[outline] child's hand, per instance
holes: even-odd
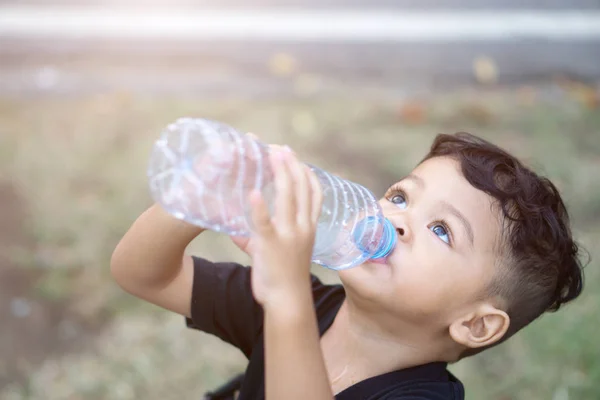
[[[252,278],[252,288],[255,299],[265,307],[272,305],[295,300],[298,294],[310,287],[310,268],[318,218],[320,214],[322,202],[322,190],[316,175],[306,166],[297,160],[296,156],[289,150],[273,149],[271,156],[272,167],[275,174],[276,200],[274,217],[270,216],[260,192],[251,193],[252,217],[255,230],[251,239],[251,246],[245,247],[253,259]]]
[[[230,238],[235,245],[241,250],[250,256],[252,253],[252,245],[253,241],[251,237],[235,236],[230,236]],[[276,144],[269,144],[270,152],[282,151],[286,151],[285,146]],[[246,133],[247,136],[255,140],[260,140],[258,136],[252,133]]]

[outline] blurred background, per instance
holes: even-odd
[[[600,344],[598,338],[600,302],[600,179],[600,0],[203,0],[0,0],[0,399],[196,399],[245,368],[244,356],[219,340],[185,328],[183,319],[137,300],[121,291],[109,277],[109,260],[115,245],[136,217],[151,204],[145,174],[150,148],[164,126],[182,116],[214,118],[259,135],[264,141],[291,145],[303,159],[364,185],[379,195],[423,156],[437,132],[471,131],[508,149],[557,183],[570,207],[576,236],[592,255],[583,296],[557,313],[546,315],[502,346],[451,366],[467,387],[467,399],[514,400],[567,400],[600,398]],[[194,253],[213,259],[249,262],[226,238],[209,232],[191,245]],[[336,282],[336,275],[316,266],[313,271],[329,282]]]

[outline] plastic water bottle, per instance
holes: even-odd
[[[255,189],[260,190],[272,215],[274,207],[274,175],[268,160],[269,146],[222,123],[204,119],[181,118],[167,127],[154,145],[148,167],[149,189],[154,200],[175,217],[204,228],[234,236],[249,236],[253,230],[248,202],[249,194]],[[314,263],[336,270],[348,268],[361,264],[368,259],[385,258],[393,249],[397,240],[396,232],[391,222],[383,217],[380,206],[372,193],[361,185],[342,179],[314,166],[307,164],[315,173],[321,183],[324,197],[315,240],[312,259]]]

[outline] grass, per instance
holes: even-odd
[[[350,89],[345,93],[283,99],[230,98],[217,101],[138,97],[125,92],[71,99],[0,100],[0,180],[12,182],[28,207],[28,218],[21,227],[31,239],[29,246],[12,248],[11,255],[15,266],[44,272],[32,286],[31,295],[49,302],[64,302],[71,313],[90,320],[101,318],[109,322],[89,338],[87,347],[62,355],[49,354],[43,363],[29,368],[27,381],[0,389],[0,398],[13,399],[136,399],[197,398],[201,392],[215,387],[245,366],[241,353],[206,335],[185,330],[182,319],[135,300],[116,287],[108,276],[109,258],[118,240],[137,216],[151,203],[144,176],[149,149],[163,127],[180,116],[199,116],[217,119],[258,134],[264,141],[290,144],[305,160],[367,186],[379,195],[389,184],[411,168],[425,152],[436,133],[465,130],[477,133],[513,151],[558,182],[573,214],[574,227],[582,243],[593,252],[600,241],[600,184],[596,176],[600,163],[600,112],[564,94],[549,101],[509,90],[479,92],[467,91],[405,100],[375,93],[358,96]],[[587,286],[581,298],[558,313],[545,316],[504,345],[451,367],[467,386],[469,399],[588,399],[600,397],[600,346],[595,342],[600,306],[598,260],[597,255],[586,270]],[[192,244],[193,251],[220,260],[247,261],[225,238],[211,233]],[[317,267],[315,271],[329,281],[336,281],[333,274]]]

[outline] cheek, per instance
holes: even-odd
[[[415,276],[411,273],[397,279],[394,283],[394,287],[393,308],[403,315],[409,315],[415,318],[428,318],[440,315],[448,307],[449,295],[448,286],[444,281],[439,279],[425,278],[421,276]]]
[[[339,277],[342,282],[348,296],[357,297],[370,302],[378,302],[383,290],[390,290],[384,286],[388,286],[391,279],[391,268],[377,265],[364,264],[359,266],[345,270],[339,271]]]
[[[456,266],[452,257],[447,255],[437,257],[430,251],[426,260],[413,260],[414,264],[410,266],[402,265],[395,274],[393,279],[394,291],[393,307],[401,313],[418,319],[435,317],[439,318],[465,302],[464,298],[468,295],[469,281]]]

